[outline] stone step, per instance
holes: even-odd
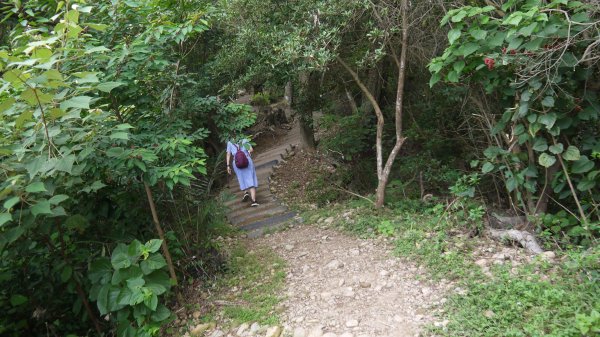
[[[259,206],[251,207],[249,202],[240,203],[231,207],[228,213],[228,217],[231,219],[254,214],[260,211],[266,211],[266,210],[283,206],[272,196],[259,200],[257,199]]]
[[[247,224],[240,227],[239,228],[248,232],[248,237],[255,238],[263,235],[265,231],[278,229],[283,227],[289,224],[296,222],[295,218],[297,214],[293,211],[291,212],[283,213],[279,215],[266,219]]]
[[[291,151],[291,144],[287,143],[283,144],[271,149],[267,149],[266,151],[256,153],[253,158],[256,161],[260,161],[264,158],[274,154],[276,153],[280,153],[284,154],[287,152]]]
[[[223,203],[225,206],[231,209],[236,207],[236,205],[247,205],[247,202],[242,202],[241,200],[244,193],[238,189],[236,185],[235,191],[231,189],[227,192],[235,195],[235,199],[229,200]],[[273,197],[269,190],[265,187],[260,187],[257,191],[256,197],[259,202],[263,200],[269,200]]]
[[[244,202],[241,201],[233,203],[228,207],[228,214],[237,216],[241,212],[246,209],[250,208],[250,201]],[[265,208],[269,205],[276,204],[274,205],[279,205],[278,200],[272,195],[265,195],[263,196],[257,195],[257,202],[259,203],[259,207]]]
[[[258,221],[262,220],[284,213],[288,211],[287,207],[278,205],[275,207],[268,207],[261,211],[260,206],[254,207],[256,208],[248,207],[254,209],[254,212],[246,213],[243,215],[232,217],[228,217],[230,223],[236,226],[241,226]]]

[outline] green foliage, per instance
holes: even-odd
[[[507,192],[515,194],[514,204],[528,214],[537,213],[533,207],[545,189],[545,181],[551,179],[550,189],[561,199],[571,198],[570,209],[575,210],[581,199],[582,208],[578,213],[578,220],[584,222],[597,215],[596,199],[600,196],[598,163],[589,159],[600,146],[598,127],[600,120],[600,109],[596,91],[586,90],[587,84],[592,78],[594,71],[586,61],[591,46],[597,38],[597,6],[588,6],[580,2],[520,0],[506,2],[502,9],[507,14],[496,18],[493,6],[479,7],[467,6],[449,11],[442,21],[442,25],[453,24],[448,34],[449,45],[442,56],[433,59],[428,67],[432,74],[430,86],[443,79],[449,82],[467,81],[480,82],[488,93],[497,93],[505,110],[498,120],[492,120],[493,126],[489,136],[501,139],[507,135],[512,138],[502,146],[489,147],[484,153],[486,160],[482,164],[482,172],[487,173],[500,172],[504,180]],[[553,177],[546,176],[548,171],[557,166],[561,168]],[[574,188],[567,186],[570,178]]]
[[[10,37],[0,49],[0,162],[3,176],[0,183],[0,304],[7,311],[0,320],[0,334],[10,336],[52,334],[57,335],[89,335],[91,327],[105,328],[98,314],[118,310],[118,315],[108,317],[116,324],[135,320],[139,334],[156,334],[168,311],[155,300],[165,292],[160,288],[141,290],[147,303],[116,304],[105,294],[137,287],[141,281],[106,283],[91,279],[87,266],[92,258],[124,241],[153,236],[142,181],[158,190],[156,201],[159,213],[167,201],[178,206],[184,197],[177,194],[207,173],[207,156],[204,149],[214,117],[194,126],[194,116],[185,115],[180,86],[193,84],[193,79],[182,64],[190,40],[209,28],[199,4],[189,2],[175,7],[171,1],[127,1],[90,6],[39,0],[6,4],[1,11],[6,11]],[[153,284],[147,277],[164,272],[146,273],[163,264],[162,256],[141,249],[139,260],[116,259],[111,273],[118,275],[129,262],[142,270],[144,284]],[[247,108],[223,104],[219,118],[225,121],[230,115],[242,116],[234,127],[246,126],[254,120]],[[83,302],[89,293],[98,301],[98,310],[87,311]],[[135,327],[123,323],[119,329],[121,335],[130,335]],[[223,137],[224,130],[212,130],[214,138]],[[210,116],[211,111],[203,110],[203,116]]]
[[[214,283],[215,289],[210,290],[219,300],[244,301],[244,305],[227,305],[223,307],[222,313],[235,324],[247,322],[258,322],[262,324],[277,325],[280,319],[277,314],[273,314],[273,309],[281,300],[278,291],[283,287],[285,280],[285,262],[270,251],[261,249],[249,251],[241,246],[233,246],[230,252],[227,271],[222,278]],[[237,288],[239,293],[231,293],[231,288]]]
[[[334,156],[341,154],[341,160],[350,161],[372,149],[371,141],[374,137],[375,129],[373,124],[374,116],[367,116],[363,113],[356,112],[348,116],[339,116],[332,114],[326,114],[321,118],[319,127],[326,130],[325,136],[320,139],[319,147],[327,151],[331,151]],[[355,127],[361,125],[366,127]]]
[[[258,106],[266,106],[270,104],[271,100],[271,98],[269,92],[258,92],[252,96],[251,101],[252,104]]]
[[[541,236],[547,239],[552,239],[552,241],[561,243],[561,245],[572,248],[579,245],[589,246],[595,243],[595,239],[600,235],[600,224],[596,222],[585,224],[580,223],[576,217],[562,210],[554,214],[542,214],[536,219],[541,232]]]
[[[100,258],[91,262],[88,277],[92,284],[90,292],[90,299],[96,302],[99,313],[103,316],[110,314],[112,324],[117,327],[117,336],[154,336],[158,334],[161,324],[171,317],[170,311],[163,303],[159,303],[159,297],[167,293],[171,286],[170,280],[166,271],[166,261],[158,251],[162,245],[162,240],[151,240],[144,244],[136,240],[129,245],[119,244],[113,251],[110,258]]]

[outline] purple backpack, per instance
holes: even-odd
[[[235,153],[234,159],[236,167],[242,169],[248,167],[249,163],[248,159],[245,153],[241,150],[239,145],[236,144],[237,150],[236,155]]]

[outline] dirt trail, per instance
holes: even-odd
[[[276,223],[284,223],[293,228],[266,235],[247,240],[250,247],[272,249],[285,260],[288,267],[284,296],[283,328],[278,332],[266,334],[256,326],[242,327],[231,335],[235,336],[352,337],[407,337],[420,336],[425,324],[430,323],[440,326],[447,324],[439,313],[439,308],[446,300],[444,296],[449,286],[446,281],[436,284],[427,281],[424,270],[409,262],[393,256],[391,244],[383,239],[360,239],[326,227],[328,221],[322,221],[319,226],[310,224],[298,225],[285,219]],[[262,206],[265,219],[258,221],[252,218],[259,226],[249,225],[239,209],[239,202],[231,201],[230,220],[242,229],[251,230],[255,227],[273,227],[268,220],[276,217],[265,211],[282,204],[267,190],[269,202]],[[287,144],[299,143],[299,128],[296,122],[294,128],[282,137],[283,141],[274,141],[271,147],[261,149],[262,155],[256,159],[257,164],[270,163],[273,158],[279,159],[289,151]],[[273,171],[272,164],[265,169],[264,175],[270,177]]]
[[[312,225],[298,225],[290,229],[253,240],[250,245],[271,248],[287,262],[288,268],[284,298],[284,336],[304,337],[365,336],[387,336],[391,337],[420,336],[423,324],[433,322],[437,325],[445,325],[444,321],[435,322],[434,314],[446,299],[442,296],[449,284],[433,284],[424,280],[424,270],[408,262],[393,256],[390,245],[384,240],[362,239],[348,236],[335,230],[325,229]]]

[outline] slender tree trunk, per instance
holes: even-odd
[[[403,126],[402,122],[403,114],[403,104],[406,68],[406,59],[408,44],[408,35],[407,0],[403,0],[401,5],[402,7],[402,42],[400,55],[399,59],[396,54],[392,54],[395,61],[398,67],[398,76],[396,96],[395,107],[395,118],[396,140],[395,144],[389,155],[378,184],[376,207],[383,207],[385,196],[385,190],[392,166],[403,144],[406,139],[403,135]]]
[[[176,286],[177,284],[177,278],[172,260],[164,233],[157,214],[155,204],[153,199],[152,192],[149,185],[144,181],[144,186],[149,204],[151,212],[155,227],[160,239],[162,240],[162,244],[161,248],[167,262],[168,267],[171,278]]]

